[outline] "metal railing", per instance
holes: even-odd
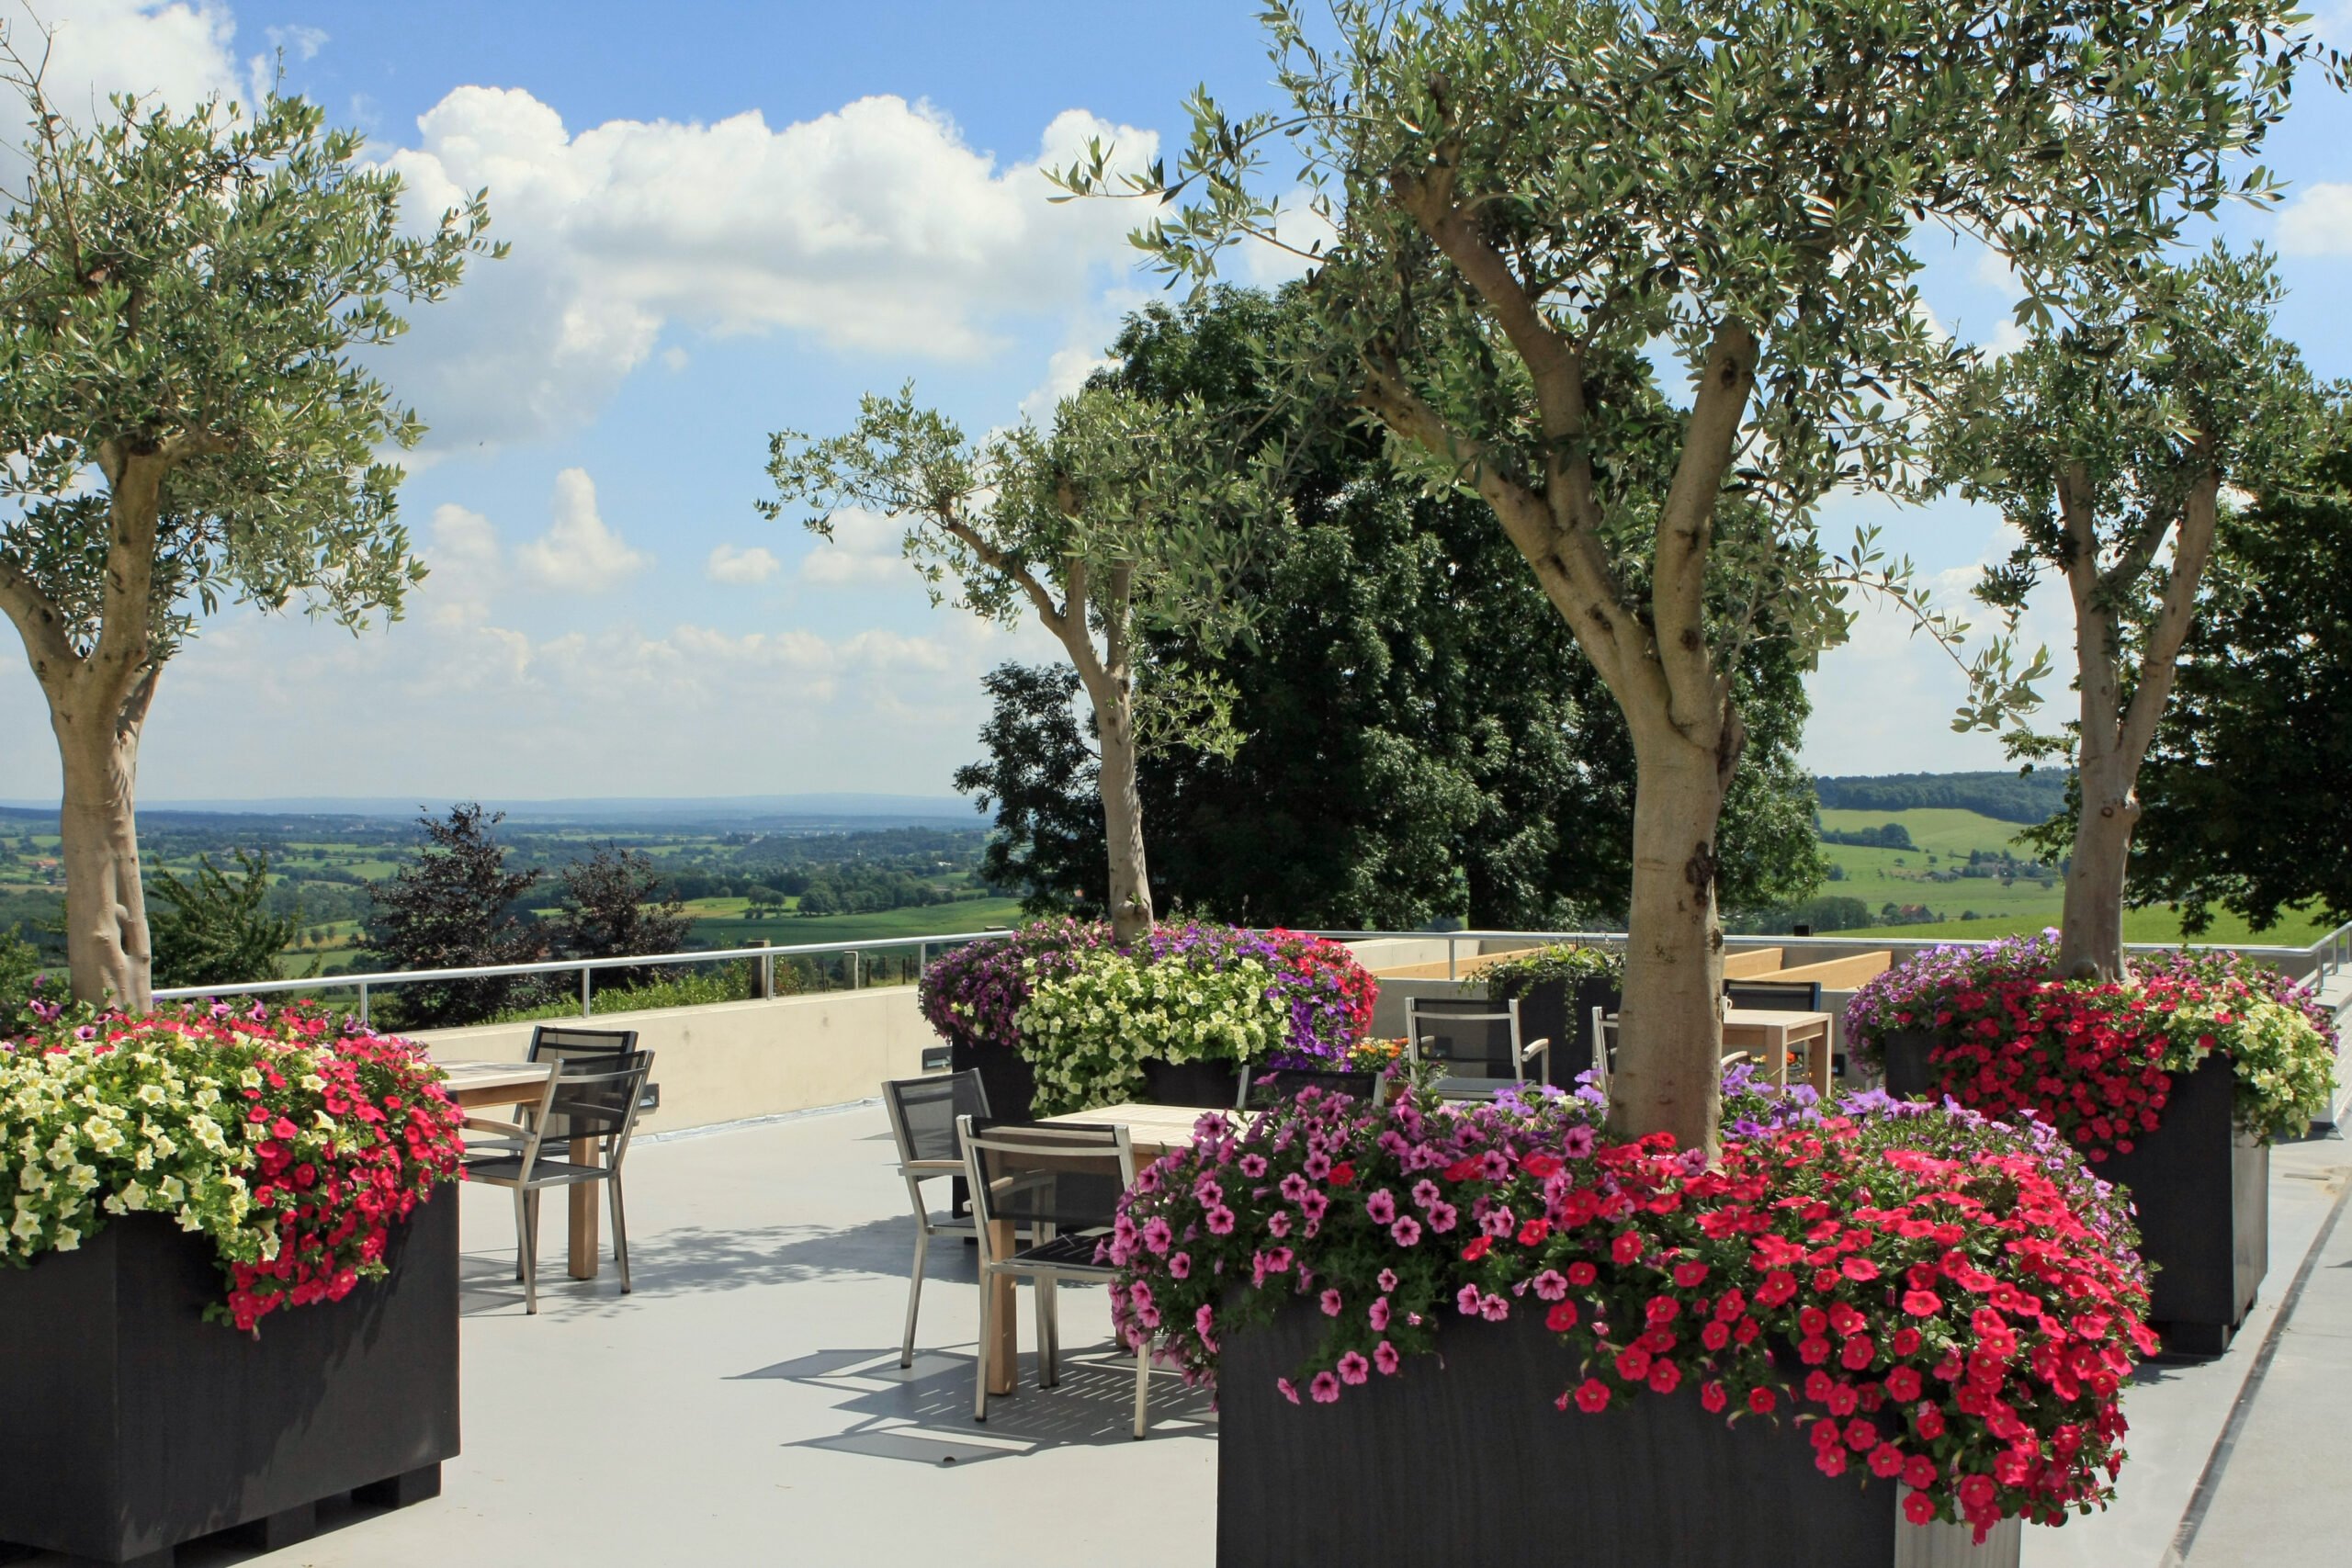
[[[358,1018],[367,1021],[372,991],[396,986],[541,975],[578,974],[582,1017],[593,1017],[594,975],[600,970],[753,961],[760,965],[759,995],[773,997],[775,959],[846,953],[850,989],[863,988],[863,955],[884,951],[917,950],[917,974],[928,967],[933,949],[1005,938],[1010,932],[1000,930],[779,946],[763,946],[593,959],[559,959],[511,964],[322,976],[305,978],[175,987],[154,992],[156,1000],[201,999],[227,996],[356,990]],[[1339,941],[1403,941],[1445,943],[1448,980],[1458,978],[1462,944],[1495,942],[1564,942],[1623,945],[1625,932],[1478,930],[1445,931],[1318,930],[1304,933]],[[2228,946],[2245,954],[2310,968],[2316,990],[2352,963],[2352,922],[2346,922],[2306,946],[2209,943],[2130,943],[2131,951],[2160,951],[2176,946]],[[1724,938],[1727,947],[1897,949],[1913,953],[1935,946],[1963,944],[1967,939],[1873,938],[1866,931],[1831,935],[1741,934]]]
[[[230,996],[356,991],[358,1019],[367,1022],[373,991],[398,986],[577,973],[582,1017],[593,1017],[594,972],[617,968],[681,967],[695,964],[753,961],[759,964],[759,994],[774,996],[775,959],[846,953],[850,989],[864,987],[864,955],[883,951],[916,950],[918,973],[929,964],[933,948],[1004,937],[1004,930],[776,946],[762,946],[588,959],[557,959],[506,964],[317,976],[304,978],[183,987],[155,990],[157,1001],[204,999]]]

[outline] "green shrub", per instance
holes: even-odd
[[[1572,988],[1583,979],[1600,977],[1622,986],[1624,963],[1623,952],[1615,948],[1559,942],[1514,955],[1482,971],[1489,997],[1498,1000],[1523,998],[1540,986],[1556,980]]]

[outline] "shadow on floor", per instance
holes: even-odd
[[[825,1350],[738,1375],[741,1380],[777,1380],[824,1392],[851,1424],[842,1431],[787,1445],[933,1465],[980,1462],[1073,1447],[1131,1443],[1134,1362],[1105,1348],[1100,1353],[1063,1354],[1059,1385],[1039,1390],[1035,1355],[1023,1356],[1019,1393],[989,1399],[989,1418],[983,1424],[973,1417],[975,1367],[971,1355],[922,1351],[910,1368],[900,1369],[896,1349]],[[1155,1372],[1149,1385],[1148,1441],[1210,1436],[1216,1430],[1209,1390],[1185,1387],[1174,1374]]]

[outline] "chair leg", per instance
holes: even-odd
[[[1148,1338],[1136,1353],[1136,1374],[1133,1432],[1134,1438],[1140,1440],[1146,1437],[1148,1408],[1148,1382],[1149,1371],[1149,1343]]]
[[[532,1201],[537,1195],[517,1187],[517,1219],[519,1236],[519,1266],[526,1294],[526,1314],[536,1314],[536,1205]]]
[[[901,1369],[910,1367],[921,1292],[923,1281],[929,1235],[928,1227],[919,1220],[910,1284],[900,1359]]]
[[[535,1238],[539,1210],[538,1195],[537,1191],[528,1191],[517,1188],[518,1198],[527,1208],[530,1233]],[[517,1280],[526,1277],[518,1258]]]
[[[1042,1389],[1057,1386],[1058,1382],[1053,1314],[1056,1292],[1055,1277],[1049,1274],[1038,1274],[1032,1277],[1039,1351],[1038,1386]]]
[[[624,1195],[618,1171],[615,1169],[607,1179],[616,1260],[620,1277],[621,1293],[628,1294],[632,1291],[626,1232]]]
[[[979,1302],[978,1349],[976,1357],[976,1381],[974,1417],[977,1422],[986,1422],[990,1351],[992,1343],[991,1303],[993,1281],[990,1270],[984,1264],[979,1272]]]

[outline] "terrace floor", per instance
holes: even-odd
[[[182,1549],[183,1568],[408,1568],[416,1563],[563,1562],[567,1568],[783,1560],[860,1564],[1209,1564],[1214,1559],[1216,1428],[1205,1397],[1156,1377],[1151,1437],[1138,1444],[1125,1434],[1133,1362],[1111,1355],[1102,1292],[1066,1292],[1063,1341],[1077,1350],[1059,1390],[1040,1393],[1024,1354],[1023,1393],[996,1403],[985,1427],[970,1420],[977,1292],[966,1248],[935,1247],[914,1368],[896,1366],[910,1230],[881,1111],[866,1106],[640,1143],[629,1159],[636,1292],[623,1298],[610,1269],[594,1285],[561,1280],[552,1224],[539,1315],[526,1318],[513,1280],[511,1201],[499,1190],[465,1190],[464,1453],[446,1466],[442,1497],[398,1513],[322,1509],[322,1534],[293,1549],[258,1557],[207,1543]],[[2333,1137],[2279,1148],[2273,1165],[2270,1271],[2255,1314],[2228,1357],[2199,1365],[2148,1368],[2126,1401],[2134,1433],[2120,1505],[2104,1516],[2027,1533],[2029,1568],[2151,1568],[2178,1562],[2290,1567],[2343,1562],[2342,1482],[2352,1464],[2352,1226],[2332,1226],[2352,1174],[2352,1145]]]

